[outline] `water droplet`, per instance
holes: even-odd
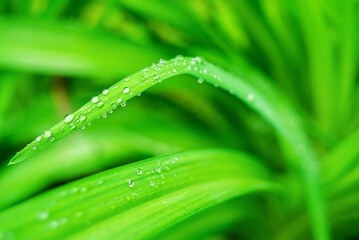
[[[52,221],[50,224],[50,228],[55,229],[59,226],[58,222],[56,221]]]
[[[123,90],[123,93],[129,93],[130,89],[127,87],[126,86]]]
[[[125,81],[129,81],[129,78],[126,78]]]
[[[122,102],[121,105],[123,107],[127,106],[126,105],[126,102]]]
[[[156,184],[152,181],[151,180],[150,184],[152,187]]]
[[[51,135],[51,131],[46,131],[44,135],[46,138],[50,137]]]
[[[79,121],[83,121],[87,118],[86,117],[85,115],[80,115]]]
[[[88,189],[86,187],[82,187],[81,190],[81,192],[84,192]]]
[[[138,95],[136,96],[141,96],[141,92],[140,92],[136,94]]]
[[[118,106],[114,103],[111,104],[112,109],[116,109],[117,107]]]
[[[103,114],[102,117],[105,118],[107,117],[107,114]]]
[[[140,175],[142,174],[142,169],[138,168],[140,169],[137,169],[137,174]]]
[[[118,98],[117,101],[118,103],[122,102],[122,98]]]
[[[128,181],[129,187],[133,187],[134,185],[134,181],[130,179]]]
[[[60,225],[65,225],[67,222],[67,218],[64,217],[60,219],[59,222]]]
[[[158,75],[154,75],[153,78],[153,80],[157,80],[159,78]]]
[[[81,129],[84,130],[85,128],[85,126],[82,126]]]
[[[99,100],[100,99],[96,96],[92,98],[91,102],[93,103],[97,103]]]
[[[41,137],[40,136],[36,138],[36,141],[39,141],[37,142],[41,141]]]
[[[66,123],[68,123],[72,121],[74,117],[74,115],[72,114],[68,114],[70,115],[66,115],[64,121]]]
[[[50,141],[54,141],[56,139],[54,137],[50,137]]]
[[[101,180],[100,179],[97,183],[99,184],[97,185],[100,185],[104,182]]]
[[[31,149],[35,150],[37,147],[35,146]]]
[[[201,78],[199,78],[198,81],[198,83],[202,84],[203,83],[203,79]]]
[[[104,89],[102,93],[104,94],[102,95],[107,95],[109,92],[107,89],[105,91]]]
[[[99,102],[97,105],[98,109],[99,108],[103,107],[104,103],[103,102]]]
[[[48,219],[49,215],[49,213],[45,211],[41,211],[43,212],[39,212],[38,215],[38,219],[42,221],[44,221]]]
[[[255,95],[253,93],[249,93],[251,94],[248,94],[247,99],[248,101],[252,101],[254,99]]]
[[[183,60],[185,58],[181,55],[177,55],[175,59],[176,61],[181,60]]]
[[[199,63],[202,63],[202,59],[198,56],[194,59]]]

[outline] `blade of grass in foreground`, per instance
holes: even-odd
[[[287,160],[300,173],[306,193],[308,207],[313,226],[313,232],[317,240],[330,239],[329,234],[322,193],[320,173],[315,154],[303,129],[299,117],[285,99],[273,88],[262,80],[260,75],[251,76],[252,80],[259,80],[259,82],[248,82],[241,78],[227,72],[216,66],[205,61],[198,57],[191,58],[179,56],[175,59],[167,61],[162,60],[157,64],[153,64],[150,68],[146,68],[126,78],[107,89],[103,90],[102,94],[96,96],[75,113],[67,115],[63,121],[59,123],[39,137],[22,150],[11,160],[10,164],[20,162],[56,140],[63,138],[78,128],[84,128],[97,118],[105,117],[120,105],[125,106],[127,100],[141,93],[141,92],[165,79],[176,75],[188,73],[200,77],[199,83],[203,81],[202,78],[213,85],[218,86],[233,94],[244,101],[247,105],[260,114],[288,143],[292,150],[295,154],[295,158]]]
[[[12,236],[16,239],[50,239],[55,237],[61,239],[69,237],[74,239],[138,239],[151,236],[196,213],[215,204],[237,196],[253,192],[257,192],[277,190],[277,186],[270,181],[266,169],[257,161],[251,157],[237,151],[216,149],[194,151],[153,158],[120,167],[87,177],[52,190],[6,210],[0,214],[0,233]]]

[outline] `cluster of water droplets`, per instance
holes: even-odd
[[[166,177],[172,176],[176,176],[176,174],[173,170],[179,160],[179,157],[173,156],[175,157],[159,160],[153,164],[143,166],[133,169],[133,176],[130,178],[125,180],[128,187],[132,190],[129,192],[125,190],[126,194],[115,195],[117,191],[114,191],[113,199],[106,204],[106,208],[112,211],[124,204],[137,198],[138,199],[145,196],[145,194],[153,194],[149,191],[143,191],[146,189],[157,189],[166,183]],[[68,187],[56,193],[51,200],[47,200],[38,211],[34,211],[34,219],[45,226],[50,230],[54,231],[67,225],[70,225],[72,221],[75,221],[85,215],[87,210],[80,208],[70,213],[62,214],[55,210],[57,207],[63,205],[63,201],[67,202],[71,198],[81,200],[83,199],[94,191],[99,191],[100,187],[107,181],[112,181],[115,179],[108,177],[95,180],[79,186]],[[11,232],[0,232],[4,236],[10,236]],[[121,185],[124,179],[119,174]]]
[[[136,179],[146,179],[145,184],[151,188],[157,188],[164,184],[165,184],[165,180],[167,175],[169,175],[171,171],[174,167],[177,161],[178,161],[178,157],[173,157],[173,158],[169,160],[163,161],[158,160],[157,162],[157,166],[152,167],[149,169],[141,168],[137,168],[135,172],[135,175],[137,175]],[[128,187],[133,188],[134,188],[136,184],[134,179],[136,177],[128,179]],[[143,186],[143,181],[141,186],[140,184],[140,188],[143,187],[147,187],[145,186]],[[177,174],[173,173],[173,177]]]
[[[85,129],[86,127],[91,125],[91,122],[94,118],[99,119],[100,117],[105,118],[110,114],[119,106],[124,107],[126,106],[126,100],[134,96],[141,96],[142,91],[166,78],[174,76],[178,74],[189,72],[193,73],[197,73],[205,77],[220,79],[203,66],[203,61],[200,57],[190,58],[185,58],[180,55],[171,60],[165,60],[161,59],[158,63],[144,69],[140,72],[124,79],[111,87],[103,90],[101,94],[92,98],[91,101],[75,113],[69,114],[64,117],[63,124],[59,124],[54,127],[35,139],[32,143],[30,143],[33,150],[44,143],[47,143],[56,139],[54,138],[60,138],[77,129]],[[204,79],[200,78],[197,82],[202,83]]]

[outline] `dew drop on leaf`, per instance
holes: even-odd
[[[109,92],[107,89],[105,91],[104,89],[102,93],[104,94],[102,95],[107,95]]]
[[[198,83],[202,84],[203,83],[203,79],[201,78],[199,78],[198,81]]]
[[[142,174],[142,169],[138,168],[140,169],[137,169],[137,174],[140,175]]]
[[[38,219],[42,221],[44,221],[48,219],[49,215],[49,213],[45,211],[41,211],[43,212],[39,212],[38,215]]]
[[[130,89],[127,87],[126,86],[123,90],[123,93],[129,93]]]
[[[46,138],[50,137],[51,135],[51,131],[46,131],[44,135]]]
[[[68,123],[72,121],[74,117],[74,115],[72,114],[68,114],[70,115],[66,115],[64,121],[66,123]]]
[[[83,121],[87,118],[86,117],[85,115],[80,115],[79,121]]]
[[[133,187],[134,185],[134,181],[131,179],[128,180],[129,187]]]
[[[65,225],[67,222],[67,218],[64,217],[60,219],[59,222],[60,225]]]
[[[58,222],[56,221],[52,221],[50,224],[50,228],[55,229],[59,226]]]
[[[41,141],[41,137],[40,136],[36,138],[36,141]]]
[[[104,103],[103,102],[99,102],[97,105],[98,109],[99,108],[103,107]]]
[[[251,94],[248,94],[247,99],[248,101],[252,101],[254,98],[255,97],[253,93],[249,93]]]
[[[97,103],[99,100],[100,99],[96,96],[97,97],[93,97],[91,101],[93,103]]]

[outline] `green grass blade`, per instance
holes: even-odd
[[[14,238],[19,239],[26,237],[35,239],[72,237],[73,239],[94,238],[108,239],[122,237],[126,239],[136,239],[155,234],[167,227],[215,204],[237,196],[252,192],[263,191],[271,191],[278,188],[269,181],[269,176],[265,168],[257,161],[251,157],[236,151],[216,149],[218,150],[203,150],[181,153],[160,157],[138,162],[90,176],[52,190],[18,205],[8,209],[0,214],[0,231],[8,235],[12,234]]]
[[[344,176],[348,174],[353,168],[357,164],[357,160],[359,155],[359,148],[357,147],[359,144],[359,129],[355,131],[345,139],[340,142],[340,144],[334,148],[323,158],[323,164],[322,168],[324,180],[330,185],[340,180]]]
[[[232,200],[219,205],[202,212],[180,223],[175,225],[150,239],[163,239],[180,240],[184,239],[188,240],[203,239],[212,235],[223,233],[233,228],[241,233],[239,236],[243,233],[245,237],[249,236],[253,237],[244,239],[266,239],[269,233],[266,229],[266,223],[261,222],[261,219],[264,215],[264,210],[260,207],[261,203],[250,202],[254,200],[252,198],[241,198]],[[260,233],[257,229],[261,229]]]
[[[335,122],[336,116],[335,111],[337,104],[334,100],[336,99],[336,94],[335,94],[337,71],[334,65],[334,44],[332,39],[330,36],[330,28],[325,20],[323,8],[323,4],[319,1],[303,0],[299,0],[297,1],[293,1],[297,10],[299,23],[302,29],[303,35],[307,49],[310,79],[312,100],[315,113],[318,120],[326,129],[331,130],[336,128]],[[319,41],[323,44],[318,44]]]
[[[130,107],[122,110],[122,114],[114,114],[111,118],[100,121],[84,133],[79,132],[67,138],[66,141],[61,141],[48,147],[46,150],[34,155],[30,161],[25,161],[10,168],[4,167],[0,172],[0,192],[8,193],[0,198],[0,211],[38,193],[50,187],[100,171],[149,157],[172,153],[188,149],[194,149],[223,146],[216,135],[213,136],[207,133],[206,129],[202,131],[183,121],[180,113],[173,116],[168,116],[169,109],[173,110],[173,106],[162,106],[163,111],[159,112],[149,108],[143,108],[140,102],[155,103],[145,96],[133,102]]]
[[[164,51],[154,45],[148,46],[135,43],[107,32],[96,29],[91,29],[75,22],[42,22],[19,18],[19,19],[0,16],[0,42],[5,44],[0,44],[0,67],[11,70],[24,71],[31,71],[32,73],[51,74],[58,76],[93,77],[102,78],[108,78],[117,77],[129,74],[138,70],[165,55]]]
[[[180,74],[189,73],[202,78],[214,85],[222,88],[230,92],[245,102],[271,124],[288,143],[295,155],[294,161],[289,162],[300,172],[307,195],[307,202],[313,225],[314,235],[320,239],[328,239],[328,230],[322,196],[321,180],[317,163],[316,157],[302,128],[299,116],[293,111],[291,106],[286,101],[278,92],[269,85],[264,82],[253,84],[229,73],[216,66],[209,63],[199,58],[185,58],[180,56],[175,59],[168,61],[162,60],[157,64],[153,64],[150,68],[147,68],[128,77],[109,88],[104,90],[103,93],[95,97],[76,112],[65,117],[63,121],[59,123],[39,137],[22,150],[11,160],[10,164],[16,163],[25,159],[29,156],[50,144],[55,140],[65,137],[76,129],[83,128],[97,118],[105,117],[120,105],[124,106],[126,101],[140,93],[155,84],[167,78]],[[253,75],[252,79],[260,79],[260,75]]]

